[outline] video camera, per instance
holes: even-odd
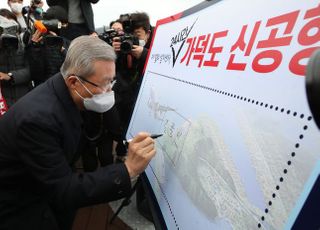
[[[48,16],[46,12],[42,12],[42,10],[36,10],[40,7],[36,7],[41,3],[42,3],[42,0],[32,0],[31,3],[30,7],[24,7],[23,11],[24,12],[22,13],[27,15],[28,29],[31,33],[34,33],[37,29],[42,33],[44,34],[48,32],[48,31],[52,31],[56,33],[62,28],[66,27],[68,23],[65,23],[58,19],[59,15],[55,16],[57,17],[52,18],[52,13]]]
[[[98,35],[99,38],[104,41],[111,46],[112,46],[113,38],[118,37],[119,37],[122,35],[115,30],[113,29],[107,29],[107,30],[105,29],[103,33]]]
[[[133,23],[131,19],[129,14],[125,14],[120,16],[120,20],[122,23],[124,30],[123,32],[118,32],[112,29],[105,30],[105,32],[99,35],[99,38],[104,41],[110,45],[112,45],[113,39],[113,38],[117,37],[119,38],[121,43],[120,47],[120,51],[125,54],[130,52],[132,50],[132,46],[135,45],[139,45],[139,38],[133,35]]]
[[[133,35],[128,33],[123,34],[125,35],[120,36],[120,41],[121,43],[120,48],[122,53],[129,53],[132,49],[133,45],[139,45],[139,39]]]
[[[121,45],[121,51],[124,53],[128,53],[132,50],[132,46],[135,45],[139,45],[139,38],[133,35],[134,27],[134,21],[132,21],[130,15],[128,14],[123,14],[125,15],[120,15],[120,19],[122,22],[124,32],[123,36],[120,37]]]
[[[63,23],[57,19],[52,19],[50,20],[32,20],[34,29],[37,29],[44,34],[49,32],[47,31],[51,31],[56,32],[60,30],[62,28],[66,26]]]

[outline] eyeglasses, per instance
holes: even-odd
[[[73,74],[68,75],[70,76],[74,76],[78,77],[81,81],[86,82],[90,84],[103,90],[104,91],[108,90],[113,88],[113,87],[116,82],[116,80],[114,80],[109,83],[103,87],[98,85],[98,84],[92,82],[84,78],[84,77]]]

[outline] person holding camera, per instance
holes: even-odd
[[[145,64],[151,41],[152,33],[149,16],[145,13],[132,13],[134,14],[120,16],[125,34],[120,38],[114,38],[113,46],[118,55],[117,64],[117,73],[116,77],[117,81],[114,88],[116,96],[116,106],[119,112],[122,125],[123,137],[124,139],[128,127],[143,77],[143,69]],[[147,201],[141,181],[139,177],[136,187],[136,194],[137,208],[140,214],[149,220],[153,221],[150,210],[148,201]],[[125,156],[126,152],[125,146],[120,142],[117,143],[116,151],[118,156]],[[131,48],[123,43],[127,43],[132,44]],[[131,39],[132,43],[129,42]]]
[[[110,29],[111,29],[118,33],[118,34],[122,34],[123,32],[123,26],[120,20],[118,20],[110,22],[110,26],[109,24]]]
[[[146,13],[134,13],[130,15],[123,15],[119,18],[123,25],[124,35],[114,38],[112,45],[117,53],[118,57],[117,62],[117,74],[116,76],[117,82],[114,87],[116,95],[116,105],[120,115],[124,133],[126,132],[140,87],[142,79],[144,65],[146,61],[148,50],[151,42],[149,38],[151,38],[152,30],[149,17]]]
[[[92,8],[91,3],[96,3],[100,0],[46,0],[49,7],[58,5],[64,8],[68,13],[68,26],[66,32],[63,36],[70,40],[70,41],[79,36],[84,35],[95,34],[94,17]]]
[[[27,93],[30,89],[30,74],[28,65],[21,39],[19,35],[19,27],[18,23],[15,19],[15,15],[7,9],[0,9],[0,26],[3,31],[0,37],[0,82],[2,95],[5,99],[8,107],[10,108],[15,102]]]
[[[65,58],[66,53],[66,49],[70,41],[60,36],[62,28],[63,27],[59,28],[58,24],[55,26],[48,27],[46,33],[42,32],[37,28],[31,37],[26,49],[30,65],[30,71],[35,87],[46,81],[50,77],[59,72],[61,66]],[[52,21],[57,21],[57,23],[66,24],[68,19],[67,13],[62,7],[58,6],[51,6],[43,15],[43,22],[45,26]]]
[[[22,229],[27,230],[44,229],[48,230],[71,229],[75,212],[78,208],[119,199],[131,193],[131,180],[144,171],[150,161],[155,154],[155,143],[148,133],[140,132],[131,141],[128,148],[128,156],[125,162],[102,167],[92,173],[73,173],[72,166],[77,159],[75,152],[78,145],[82,126],[80,111],[88,110],[100,113],[106,112],[114,106],[114,94],[111,89],[115,73],[115,64],[116,56],[112,48],[100,39],[88,36],[82,36],[73,40],[68,50],[66,58],[61,68],[61,72],[52,77],[29,93],[0,119],[0,229]]]
[[[85,126],[79,152],[82,157],[82,164],[85,171],[94,171],[98,166],[98,160],[101,166],[113,163],[113,141],[117,141],[116,150],[116,156],[115,161],[118,162],[124,161],[127,153],[127,148],[121,143],[124,139],[126,128],[130,118],[129,116],[132,111],[134,104],[132,100],[136,97],[131,95],[135,89],[135,83],[133,80],[131,86],[127,88],[126,76],[129,76],[129,78],[136,74],[141,75],[148,50],[146,47],[138,46],[139,42],[139,37],[134,35],[135,32],[145,44],[149,37],[143,35],[142,30],[149,34],[150,25],[149,18],[145,13],[141,14],[132,14],[133,20],[136,20],[134,26],[129,15],[123,15],[123,17],[109,24],[112,28],[98,37],[109,44],[112,44],[118,56],[117,63],[117,83],[120,79],[120,83],[115,84],[115,91],[121,88],[121,101],[118,92],[116,92],[116,107],[104,114],[84,113],[85,122]],[[128,56],[131,57],[130,67],[125,62]],[[112,125],[107,122],[110,116],[114,117]],[[122,95],[128,96],[125,99]],[[121,76],[125,76],[124,80]]]

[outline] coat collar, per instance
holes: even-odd
[[[70,94],[67,86],[63,77],[61,74],[62,73],[58,73],[51,78],[52,82],[53,88],[58,98],[63,105],[65,109],[69,114],[71,119],[72,120],[77,124],[81,124],[82,122],[82,118],[79,110],[73,100]]]

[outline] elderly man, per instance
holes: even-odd
[[[126,162],[99,168],[96,172],[86,173],[76,173],[72,172],[72,166],[77,158],[75,154],[81,131],[82,120],[80,114],[80,110],[89,110],[102,113],[111,108],[114,103],[114,95],[111,89],[115,71],[115,54],[112,48],[98,38],[83,36],[72,41],[60,73],[54,76],[28,94],[15,104],[0,120],[0,229],[40,229],[70,229],[76,209],[80,207],[111,201],[127,196],[131,190],[131,184],[130,180],[141,173],[155,154],[154,141],[148,133],[139,133],[130,143],[128,150],[128,157]]]

